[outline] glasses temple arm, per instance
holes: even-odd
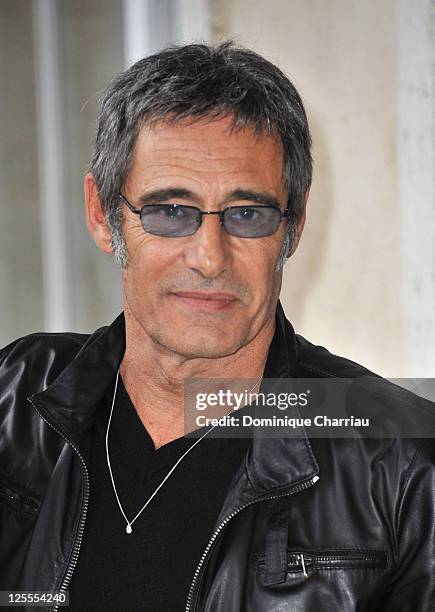
[[[131,212],[135,213],[136,214],[140,214],[141,212],[141,210],[134,207],[132,205],[122,193],[119,193],[118,195],[121,200],[127,205]]]

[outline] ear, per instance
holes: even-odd
[[[86,220],[89,233],[99,248],[106,253],[112,253],[111,235],[103,208],[101,202],[98,191],[93,175],[89,173],[85,175],[84,186],[86,213]]]
[[[292,256],[296,250],[298,245],[304,228],[306,217],[306,208],[310,190],[309,186],[305,193],[304,198],[304,208],[300,218],[297,224],[295,229],[295,233],[290,253],[289,253],[288,257]]]

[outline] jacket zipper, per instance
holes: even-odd
[[[76,565],[83,535],[89,499],[89,473],[83,457],[76,445],[60,430],[43,416],[38,408],[31,398],[27,398],[40,417],[71,446],[79,458],[82,465],[82,472],[84,476],[84,492],[81,511],[80,520],[72,551],[66,570],[65,574],[59,589],[59,593],[65,593],[69,584]],[[58,602],[53,608],[48,608],[49,612],[57,612],[60,605]]]
[[[4,498],[8,501],[12,500],[13,507],[28,514],[35,514],[38,510],[39,507],[30,497],[24,496],[19,493],[9,485],[8,486],[0,485],[0,498]]]
[[[192,583],[189,590],[185,612],[193,612],[196,604],[196,598],[198,591],[195,595],[195,588],[205,561],[219,534],[230,521],[239,513],[246,508],[254,504],[279,498],[292,495],[308,488],[309,488],[319,481],[319,476],[315,475],[314,477],[294,487],[285,494],[256,499],[242,506],[228,516],[218,527],[213,534],[204,551],[194,575]]]
[[[324,551],[320,552],[308,551],[289,552],[287,557],[288,561],[288,571],[292,573],[303,573],[305,577],[308,577],[308,570],[313,569],[344,569],[348,568],[352,569],[368,567],[381,567],[385,566],[387,559],[386,553],[379,551],[360,551],[343,550],[339,551]],[[259,572],[264,564],[264,556],[258,560]]]
[[[385,565],[386,559],[385,553],[373,551],[374,552],[366,551],[357,552],[345,551],[327,553],[301,552],[290,553],[288,556],[288,567],[293,570],[298,569],[322,567],[326,566],[330,568],[337,567],[337,568],[348,567],[356,568],[357,567]]]

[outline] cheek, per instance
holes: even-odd
[[[130,298],[143,303],[151,302],[158,292],[161,279],[163,279],[169,265],[167,255],[163,249],[146,235],[137,238],[137,240],[129,242],[129,248],[128,253],[129,259],[127,267],[124,271],[123,276],[124,291]]]
[[[256,239],[252,239],[239,254],[239,259],[244,261],[245,267],[249,267],[251,273],[258,274],[262,273],[271,277],[272,273],[275,269],[276,265],[281,249],[284,237],[273,236]]]
[[[243,280],[250,286],[253,298],[264,302],[270,296],[274,293],[274,288],[280,284],[280,273],[276,273],[276,267],[281,247],[282,241],[272,240],[271,237],[266,239],[258,239],[248,248],[239,249],[234,255],[233,260],[234,263],[233,270],[234,275]]]
[[[149,277],[155,277],[160,269],[165,267],[173,265],[179,256],[179,247],[177,250],[177,244],[173,242],[168,243],[167,240],[148,234],[141,228],[134,227],[129,231],[127,242],[127,247],[129,258],[129,268],[137,274]]]

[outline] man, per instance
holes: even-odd
[[[89,336],[71,333],[37,334],[18,340],[1,352],[1,460],[0,585],[3,590],[68,592],[72,610],[221,611],[225,612],[279,610],[428,611],[434,609],[434,446],[430,439],[309,438],[303,428],[298,436],[211,437],[207,427],[195,440],[184,429],[184,386],[191,379],[251,379],[250,391],[258,391],[262,379],[360,378],[368,371],[296,336],[279,303],[283,262],[296,250],[303,228],[312,170],[309,129],[300,96],[280,70],[255,53],[226,44],[215,47],[193,45],[165,50],[136,64],[113,80],[104,97],[90,170],[84,181],[88,230],[100,249],[114,254],[122,269],[124,312],[113,324]],[[399,402],[411,405],[414,397],[380,380],[381,410],[392,411]]]

